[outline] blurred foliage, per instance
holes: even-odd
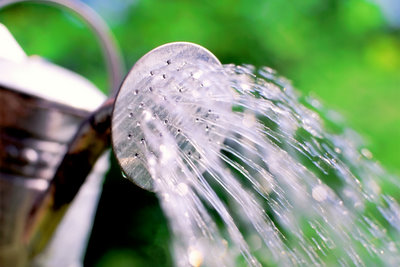
[[[367,139],[369,148],[384,165],[397,172],[400,168],[400,29],[389,25],[380,8],[374,2],[366,0],[295,0],[291,1],[273,0],[130,0],[86,0],[89,4],[107,19],[120,44],[128,69],[143,55],[156,46],[173,41],[190,41],[205,46],[224,63],[267,65],[289,78],[300,91],[313,94],[345,117],[348,125],[360,132]],[[107,180],[88,253],[87,265],[95,265],[98,259],[102,259],[98,266],[142,266],[149,261],[156,265],[171,264],[165,242],[168,236],[162,216],[154,196],[122,180],[113,171]],[[12,32],[28,54],[37,54],[77,72],[90,79],[104,91],[107,87],[107,78],[99,47],[95,38],[77,18],[57,9],[31,4],[20,4],[0,12],[0,19]],[[148,248],[155,249],[156,254],[149,253]],[[150,243],[146,238],[154,239]]]

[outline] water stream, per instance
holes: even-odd
[[[268,68],[255,69],[251,66],[226,65],[222,67],[193,65],[173,66],[169,64],[152,72],[152,84],[143,83],[143,90],[135,91],[136,99],[130,106],[133,131],[126,137],[132,141],[136,177],[131,177],[136,183],[156,191],[174,237],[172,241],[176,266],[309,266],[313,265],[348,266],[399,266],[400,200],[399,179],[383,170],[355,132],[342,126],[337,114],[324,108],[316,99],[300,96],[287,81]]]

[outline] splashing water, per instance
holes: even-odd
[[[335,265],[346,266],[387,265],[398,266],[400,262],[399,244],[400,222],[400,195],[398,178],[390,175],[371,159],[371,153],[363,147],[358,136],[350,130],[337,128],[329,132],[325,123],[335,126],[334,113],[325,111],[317,100],[310,98],[302,100],[287,81],[279,77],[269,68],[256,69],[251,66],[226,65],[220,68],[214,65],[168,62],[140,80],[141,88],[133,89],[134,99],[125,109],[132,123],[121,133],[129,142],[129,155],[122,159],[133,166],[133,172],[127,174],[134,182],[157,193],[172,230],[175,262],[179,266],[198,266],[273,265],[286,266]],[[120,148],[115,147],[117,155]]]

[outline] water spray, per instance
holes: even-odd
[[[51,259],[53,251],[48,249],[49,241],[62,217],[80,190],[99,157],[111,146],[125,177],[144,189],[156,192],[173,234],[175,264],[179,266],[234,266],[239,260],[250,266],[273,265],[287,266],[334,265],[348,266],[383,265],[399,266],[399,196],[396,192],[382,194],[382,188],[400,188],[399,181],[381,169],[362,148],[360,153],[351,130],[341,134],[327,133],[319,114],[301,103],[292,85],[268,68],[255,69],[251,66],[222,65],[212,53],[198,45],[184,42],[170,43],[154,49],[137,61],[119,87],[121,72],[119,55],[107,28],[86,6],[79,6],[73,1],[42,1],[63,6],[82,15],[92,27],[102,42],[110,76],[112,91],[108,99],[83,78],[52,64],[28,58],[6,31],[1,28],[14,55],[0,53],[1,124],[0,191],[2,200],[0,222],[0,265],[24,266],[27,262],[41,264],[40,258],[46,248]],[[67,83],[83,101],[80,106],[64,99],[77,99],[75,94],[64,96],[49,89],[59,87],[60,81]],[[99,177],[105,172],[104,166],[96,171]],[[2,1],[0,7],[11,3],[23,1]],[[62,255],[52,262],[54,266],[61,262]],[[36,79],[50,76],[57,79]]]

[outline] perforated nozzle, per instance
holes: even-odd
[[[201,116],[209,116],[211,107],[207,106],[207,97],[212,91],[209,87],[210,82],[206,78],[207,69],[221,69],[222,65],[212,53],[199,45],[183,42],[177,42],[164,45],[152,50],[140,59],[131,70],[124,81],[116,98],[112,119],[112,141],[114,152],[125,175],[138,185],[149,190],[153,190],[154,168],[170,164],[178,154],[182,152],[191,157],[200,157],[188,142],[184,135],[185,127],[195,131],[201,128],[207,130],[206,125],[202,125]],[[190,101],[196,98],[201,98],[206,101],[198,101],[192,105]]]

